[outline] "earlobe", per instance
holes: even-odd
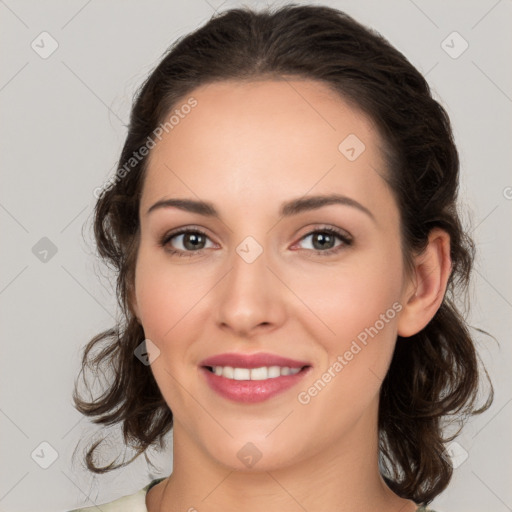
[[[427,246],[423,252],[415,257],[413,274],[409,285],[404,293],[403,306],[398,323],[398,335],[402,337],[409,337],[421,331],[430,321],[441,306],[446,290],[452,267],[450,253],[450,237],[447,232],[439,228],[435,228],[430,232]]]

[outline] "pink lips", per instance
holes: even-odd
[[[200,369],[211,389],[227,399],[244,403],[255,403],[264,401],[290,388],[299,382],[311,368],[308,362],[303,362],[267,353],[261,353],[249,355],[230,353],[226,353],[211,357],[204,360],[200,363]],[[235,380],[216,375],[208,368],[214,366],[229,366],[239,368],[253,368],[277,366],[303,369],[294,375],[281,376],[264,380]]]
[[[303,362],[267,353],[247,354],[226,353],[214,356],[201,361],[200,366],[228,366],[242,368],[253,368],[273,366],[278,366],[294,368],[299,368],[310,365],[308,362]]]

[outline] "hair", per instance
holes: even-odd
[[[427,82],[414,66],[379,33],[362,25],[343,12],[326,6],[287,4],[275,10],[232,9],[214,15],[206,24],[175,42],[136,93],[125,142],[115,177],[100,193],[94,212],[94,234],[100,257],[115,270],[117,279],[116,294],[123,318],[114,327],[95,336],[83,350],[81,371],[105,369],[111,372],[111,379],[103,393],[94,399],[81,398],[76,381],[73,397],[77,410],[102,425],[121,424],[125,443],[138,451],[130,461],[98,467],[92,458],[101,441],[91,444],[84,457],[89,470],[99,474],[127,465],[150,447],[161,443],[173,424],[173,416],[160,391],[149,366],[140,363],[133,353],[146,336],[131,307],[140,230],[138,211],[148,157],[132,157],[153,138],[174,107],[201,85],[229,80],[243,81],[301,79],[321,82],[374,121],[383,140],[388,182],[400,211],[402,251],[406,268],[410,268],[414,256],[426,247],[431,229],[438,227],[449,233],[452,268],[443,302],[426,328],[406,339],[398,336],[390,368],[381,386],[378,423],[380,470],[389,487],[400,496],[426,505],[446,487],[451,479],[452,467],[443,445],[457,435],[468,417],[487,409],[492,400],[492,383],[484,406],[477,408],[481,370],[470,327],[455,304],[460,293],[467,293],[474,256],[474,244],[462,226],[457,207],[459,160],[448,115],[432,95]],[[446,420],[456,418],[458,433],[446,438]]]

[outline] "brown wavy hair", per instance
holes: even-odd
[[[457,206],[459,160],[448,115],[432,95],[426,80],[399,51],[378,33],[359,24],[347,14],[326,6],[288,4],[274,11],[237,8],[214,15],[205,25],[175,42],[136,93],[125,142],[115,176],[101,192],[94,211],[94,233],[100,257],[117,273],[117,297],[123,317],[114,327],[95,336],[84,348],[81,373],[107,371],[111,376],[101,395],[93,399],[82,398],[76,381],[73,397],[77,410],[102,425],[121,425],[125,445],[137,450],[130,460],[97,467],[93,456],[101,441],[93,442],[84,453],[88,470],[101,474],[128,464],[151,447],[163,445],[163,439],[173,426],[173,416],[160,391],[149,366],[142,365],[133,352],[146,336],[129,303],[134,289],[134,274],[140,233],[138,210],[148,156],[140,157],[127,172],[125,164],[142,148],[171,111],[200,85],[226,80],[250,81],[265,78],[285,81],[286,77],[321,81],[373,120],[380,130],[388,169],[386,178],[401,212],[401,232],[404,261],[410,269],[413,255],[426,247],[429,231],[438,226],[450,235],[453,268],[442,305],[425,329],[406,339],[398,337],[392,363],[381,387],[379,413],[380,469],[388,485],[397,495],[426,505],[448,485],[453,470],[443,445],[457,434],[466,418],[489,407],[492,400],[492,384],[483,407],[476,406],[482,371],[468,324],[455,304],[458,295],[467,291],[474,257],[474,244],[460,222]],[[446,433],[446,419],[457,419],[458,431],[449,437]]]

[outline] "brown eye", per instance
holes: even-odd
[[[312,244],[314,248],[320,250],[325,249],[329,249],[334,247],[336,242],[336,237],[329,233],[321,232],[317,232],[312,235]]]
[[[331,254],[343,249],[343,248],[352,244],[352,240],[348,235],[331,228],[324,228],[312,231],[303,237],[302,237],[301,241],[311,239],[311,241],[305,249],[311,249],[316,254],[324,255]]]
[[[185,248],[185,249],[190,250],[195,250],[202,249],[205,242],[205,237],[202,235],[195,232],[188,232],[178,236],[183,237],[181,242]]]
[[[172,254],[177,254],[181,256],[191,256],[206,248],[207,241],[209,240],[208,236],[202,231],[195,229],[183,229],[179,231],[166,234],[159,244]]]

